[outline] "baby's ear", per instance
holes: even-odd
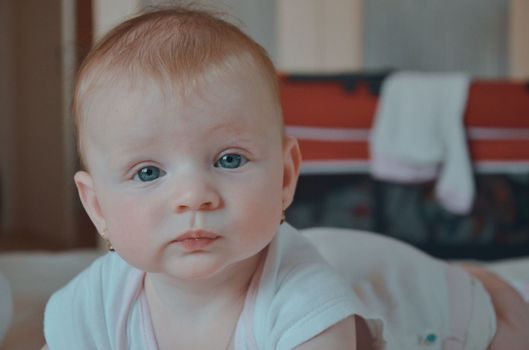
[[[106,222],[103,216],[96,193],[94,187],[93,180],[91,176],[88,172],[82,171],[78,171],[74,176],[74,181],[76,185],[81,201],[85,210],[97,229],[100,234],[105,231],[106,227]]]
[[[297,140],[293,137],[289,136],[285,136],[283,150],[283,159],[284,163],[283,168],[283,204],[285,209],[292,203],[296,187],[299,174],[302,157]]]

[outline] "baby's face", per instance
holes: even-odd
[[[95,93],[86,107],[82,132],[85,154],[90,173],[77,173],[76,182],[84,205],[99,231],[107,230],[107,236],[118,253],[131,264],[145,271],[165,273],[180,279],[208,278],[229,266],[236,266],[257,255],[271,241],[277,230],[283,208],[291,202],[297,176],[297,143],[291,138],[283,139],[278,111],[266,85],[249,74],[243,72],[215,77],[184,98],[172,93],[163,94],[157,84],[146,83],[133,88],[126,84],[119,84]],[[177,241],[186,232],[205,234],[208,239]]]

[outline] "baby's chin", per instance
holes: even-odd
[[[172,279],[176,282],[180,281],[186,284],[195,284],[199,286],[203,284],[207,285],[211,283],[222,283],[228,280],[251,278],[257,268],[263,252],[259,252],[249,257],[226,257],[208,253],[201,253],[191,254],[185,257],[170,257],[156,273],[161,273],[167,278]]]
[[[162,275],[166,278],[177,281],[186,282],[205,282],[209,280],[214,279],[221,275],[226,269],[230,262],[220,255],[209,252],[193,252],[193,253],[182,255],[172,255],[162,258],[157,264],[149,266],[139,266],[139,268],[149,273],[153,273],[158,275]]]

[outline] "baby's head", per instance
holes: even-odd
[[[91,51],[78,72],[73,104],[79,151],[83,164],[86,165],[84,135],[83,131],[95,93],[99,92],[103,89],[112,89],[119,83],[138,87],[147,83],[155,83],[165,95],[178,93],[181,97],[200,93],[200,87],[216,75],[227,75],[235,73],[241,73],[247,76],[247,88],[253,88],[261,83],[268,96],[263,96],[276,110],[269,120],[283,125],[278,94],[278,85],[275,68],[263,48],[233,25],[212,13],[183,7],[153,11],[126,21],[109,32]]]
[[[275,68],[263,49],[234,26],[207,12],[185,8],[171,8],[148,13],[129,20],[112,30],[89,54],[79,72],[74,101],[79,151],[86,170],[76,173],[75,180],[83,204],[98,230],[129,263],[146,271],[157,271],[188,278],[209,277],[224,267],[245,261],[258,255],[274,236],[284,210],[291,203],[299,170],[300,158],[297,142],[284,134]],[[181,234],[206,235],[203,241],[194,239],[193,244],[180,244]]]

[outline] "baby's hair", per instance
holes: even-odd
[[[270,89],[272,95],[279,108],[279,97],[277,75],[273,64],[263,48],[234,25],[221,18],[223,14],[194,6],[187,5],[156,8],[125,21],[106,34],[87,55],[78,72],[74,91],[73,104],[77,145],[82,165],[86,166],[83,149],[83,142],[81,132],[85,99],[88,94],[96,88],[111,83],[116,79],[124,77],[132,82],[139,79],[150,78],[164,85],[176,87],[180,93],[186,93],[210,72],[234,70],[247,66],[258,72]]]

